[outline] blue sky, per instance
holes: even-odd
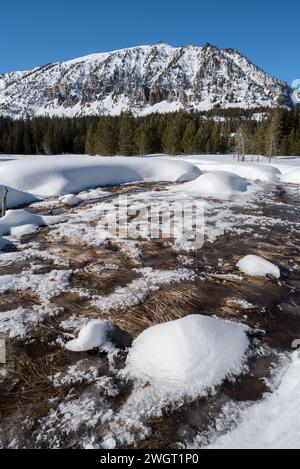
[[[299,41],[300,34],[299,30],[300,2],[295,0],[287,2],[278,2],[267,0],[254,0],[247,2],[232,0],[223,1],[219,0],[149,0],[145,3],[141,0],[59,0],[15,0],[1,3],[0,50],[0,72],[30,68],[50,62],[74,58],[86,54],[157,42],[163,40],[173,45],[198,44],[209,42],[222,47],[232,47],[238,49],[266,71],[290,83],[293,79],[300,78]]]

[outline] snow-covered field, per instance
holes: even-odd
[[[299,249],[300,217],[300,158],[279,158],[270,164],[267,160],[248,157],[246,162],[238,163],[233,156],[217,156],[103,158],[82,156],[20,157],[1,155],[0,160],[0,191],[8,188],[8,212],[0,221],[0,334],[7,343],[7,364],[0,367],[0,408],[3,415],[0,442],[2,447],[72,447],[95,448],[138,447],[145,439],[148,447],[193,448],[238,447],[300,447],[299,378],[299,358],[292,345],[300,336],[300,254]],[[181,237],[135,238],[111,229],[112,220],[124,221],[131,206],[130,217],[147,227],[149,206],[156,213],[164,213],[180,201],[188,204],[203,203],[205,217],[204,246],[196,248]],[[193,227],[192,216],[184,222]]]

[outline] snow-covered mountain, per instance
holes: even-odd
[[[196,46],[172,47],[164,42],[149,46],[142,46],[105,53],[96,54],[65,62],[49,64],[31,71],[7,73],[0,76],[0,115],[15,117],[43,115],[76,116],[108,114],[117,115],[124,111],[131,111],[137,115],[144,115],[156,112],[171,112],[179,109],[194,110],[206,110],[218,105],[222,107],[241,107],[274,106],[279,102],[289,103],[290,88],[285,84],[265,73],[237,51],[232,49],[221,49],[209,44],[200,47]]]

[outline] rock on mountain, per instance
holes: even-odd
[[[172,112],[180,109],[193,110],[207,110],[216,106],[227,107],[241,107],[274,106],[279,102],[289,103],[290,90],[286,84],[265,73],[237,51],[232,49],[221,49],[209,44],[200,47],[194,46],[172,47],[164,42],[149,46],[142,46],[105,53],[96,54],[65,62],[49,64],[29,71],[8,73],[0,75],[0,115],[5,116],[17,117],[46,115],[71,116],[98,115],[103,114],[117,115],[124,111],[130,111],[137,115],[144,115],[156,112]]]

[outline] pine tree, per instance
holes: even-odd
[[[193,121],[190,121],[186,126],[183,136],[182,143],[183,148],[183,152],[186,154],[193,154],[195,153],[196,143],[195,141],[196,137],[196,132],[195,125]]]
[[[89,155],[95,155],[96,153],[96,144],[95,140],[96,128],[96,124],[94,121],[89,127],[86,138],[85,145],[85,153]]]
[[[133,119],[130,114],[125,113],[120,116],[120,126],[119,130],[118,149],[118,153],[121,155],[130,156],[134,154],[134,130]]]
[[[117,154],[118,146],[118,132],[116,119],[109,117],[104,117],[99,120],[96,130],[95,135],[95,147],[94,149],[96,154],[101,155],[108,156],[112,156]]]

